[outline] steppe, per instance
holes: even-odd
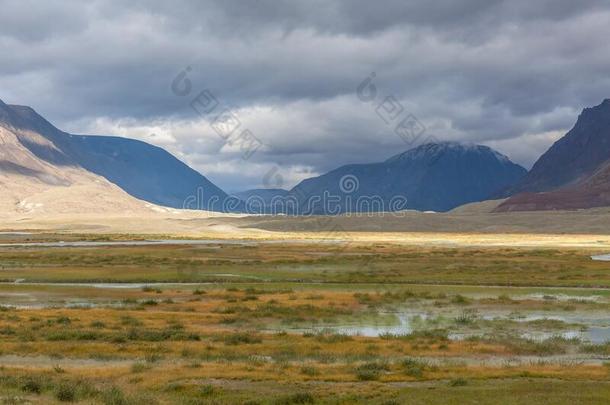
[[[606,211],[582,211],[560,216],[553,212],[534,220],[527,214],[449,213],[406,213],[402,216],[300,218],[232,215],[151,209],[146,215],[23,216],[4,220],[0,237],[0,392],[5,403],[48,403],[155,404],[289,404],[293,403],[366,404],[438,403],[525,404],[607,403],[610,398],[610,265],[590,257],[610,253]],[[555,231],[563,220],[569,233]]]

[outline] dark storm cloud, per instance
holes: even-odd
[[[140,138],[166,147],[229,189],[261,185],[267,172],[278,166],[287,182],[346,163],[381,160],[407,147],[376,114],[374,106],[362,103],[355,95],[356,86],[373,71],[380,98],[392,95],[427,126],[428,133],[439,138],[487,143],[528,165],[562,132],[570,128],[582,107],[594,105],[610,95],[610,57],[607,40],[610,29],[610,5],[607,1],[527,0],[441,0],[433,2],[394,0],[375,2],[361,0],[153,1],[98,0],[93,2],[0,0],[0,97],[7,102],[29,104],[64,128],[77,132],[116,133]],[[187,106],[194,95],[203,88],[209,88],[266,145],[245,163],[237,151],[225,143]],[[194,91],[182,98],[169,91],[172,80],[187,65]]]

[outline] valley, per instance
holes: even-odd
[[[504,241],[505,246],[473,244],[473,235],[429,236],[425,247],[379,234],[376,242],[329,243],[312,240],[193,240],[164,241],[160,244],[128,244],[154,239],[147,235],[33,233],[1,234],[0,259],[0,359],[2,366],[0,385],[6,398],[22,401],[105,403],[246,403],[255,404],[326,403],[452,403],[475,398],[481,403],[527,404],[534,395],[543,404],[570,404],[575,390],[588,390],[585,396],[579,394],[579,403],[601,403],[610,398],[610,316],[610,268],[606,262],[591,260],[591,256],[609,252],[610,243],[600,236],[556,237],[538,245],[522,246],[527,238],[487,235]]]
[[[610,2],[598,1],[320,1],[65,1],[0,0],[0,197],[0,405],[610,405],[610,91],[608,45]]]

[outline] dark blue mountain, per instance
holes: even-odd
[[[320,176],[303,181],[290,191],[290,195],[298,201],[298,209],[299,213],[328,214],[375,211],[393,211],[407,209],[441,211],[447,211],[464,204],[483,200],[521,180],[527,172],[524,168],[512,162],[505,156],[486,146],[446,142],[422,145],[379,163],[346,165]]]

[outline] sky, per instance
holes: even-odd
[[[546,149],[572,127],[582,109],[610,97],[610,3],[606,0],[439,0],[435,1],[293,0],[131,0],[58,1],[0,0],[0,99],[9,104],[30,105],[62,130],[80,134],[115,135],[139,139],[167,149],[228,192],[260,187],[291,187],[301,180],[346,164],[382,161],[425,140],[444,140],[486,144],[528,168]],[[395,130],[401,123],[413,124],[408,136]]]

